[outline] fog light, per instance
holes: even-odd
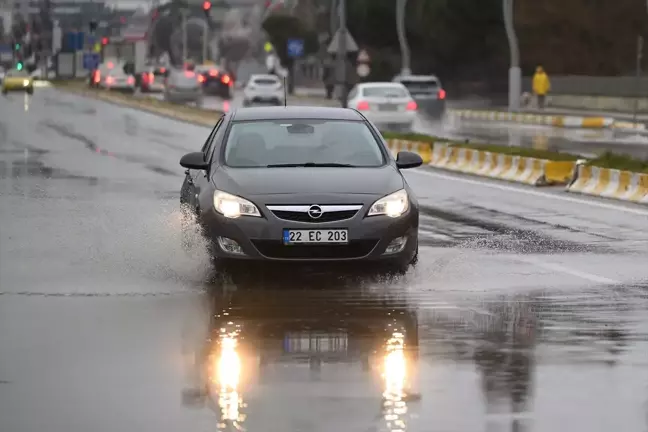
[[[235,241],[231,239],[224,237],[218,237],[218,242],[221,249],[225,252],[232,254],[241,255],[245,255],[240,245]]]
[[[391,241],[384,253],[385,254],[392,254],[401,252],[405,247],[407,242],[407,238],[408,237],[404,236],[403,237],[399,237]]]

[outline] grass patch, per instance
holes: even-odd
[[[595,159],[588,161],[587,165],[605,168],[615,169],[648,174],[648,161],[636,159],[629,156],[611,153],[612,152],[606,152]]]

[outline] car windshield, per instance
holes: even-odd
[[[15,69],[7,72],[6,75],[8,77],[28,77],[28,73],[26,71],[22,70],[15,70]]]
[[[377,140],[367,124],[363,122],[327,120],[288,120],[240,122],[232,125],[225,147],[225,164],[232,167],[312,166],[378,167],[384,165],[384,158]]]
[[[433,94],[437,92],[439,88],[439,84],[437,80],[430,79],[428,80],[402,80],[401,83],[407,88],[411,95],[424,95]]]
[[[377,86],[365,87],[362,91],[363,96],[368,97],[408,97],[407,91],[403,87],[394,85],[385,85],[383,86]]]
[[[253,80],[253,84],[257,85],[266,86],[272,85],[273,86],[277,85],[279,82],[278,78],[274,77],[264,77],[260,78],[256,78]]]

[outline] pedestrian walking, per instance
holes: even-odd
[[[539,109],[544,109],[546,102],[546,97],[551,87],[549,78],[542,66],[538,66],[535,73],[533,77],[533,92],[537,100],[537,104]]]

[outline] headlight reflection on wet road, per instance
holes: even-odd
[[[221,417],[221,421],[219,425],[219,429],[227,429],[231,425],[236,430],[243,430],[242,426],[245,416],[239,409],[244,406],[239,387],[242,371],[242,363],[240,355],[238,351],[240,328],[229,321],[228,328],[224,327],[220,329],[219,341],[216,355],[212,357],[212,364],[214,367],[211,374],[211,384],[213,384],[213,390],[217,391],[217,399]]]
[[[404,417],[407,413],[407,409],[405,389],[407,376],[407,363],[404,348],[404,334],[399,331],[394,331],[385,346],[385,354],[383,375],[384,381],[383,404],[383,411],[387,429],[392,432],[403,432],[407,429]]]

